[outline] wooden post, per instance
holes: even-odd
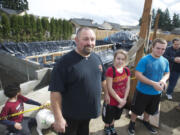
[[[151,27],[152,15],[149,15],[149,21],[148,30],[146,35],[146,39],[145,42],[146,40],[144,47],[145,52],[146,54],[149,53],[149,41],[150,37]]]
[[[152,0],[145,0],[145,2],[143,14],[141,27],[139,37],[143,39],[145,39],[147,37],[149,25],[150,25],[149,20],[150,20],[149,16],[150,17],[151,8],[152,4]],[[131,101],[132,101],[132,100],[134,93],[134,92],[136,88],[137,83],[137,79],[133,79],[132,81],[131,79],[131,85],[130,94],[128,102]],[[144,45],[146,44],[143,44],[138,51],[138,53],[136,53],[136,57],[134,66],[135,68],[137,64],[143,55],[144,53]],[[159,115],[160,113],[157,114],[152,116],[150,116],[150,123],[155,126],[158,127],[159,127]],[[135,73],[135,69],[133,72],[133,76]]]
[[[140,30],[139,37],[145,40],[146,36],[149,26],[148,27],[149,23],[149,19],[150,15],[149,17],[151,11],[152,1],[153,0],[145,0],[144,9],[142,19],[141,26]],[[138,52],[137,54],[136,52],[136,57],[134,65],[135,68],[137,64],[139,60],[140,60],[144,53],[144,46],[145,45],[141,46]],[[136,89],[137,79],[135,79],[131,81],[131,88],[129,100],[132,101],[132,99],[135,89]],[[135,71],[133,71],[132,75],[133,74],[134,77]]]
[[[157,13],[154,27],[154,31],[152,40],[154,40],[156,37],[156,35],[158,27],[159,19],[160,15],[161,14]]]
[[[46,64],[46,56],[43,56],[43,64]]]
[[[159,19],[160,15],[161,14],[157,13],[154,27],[154,34],[153,32],[152,42],[156,37],[156,35],[158,27]],[[149,53],[150,52],[152,52],[152,47],[151,45]]]
[[[142,18],[141,26],[140,30],[139,37],[145,40],[148,30],[149,20],[151,19],[149,19],[151,11],[152,4],[152,0],[145,0],[144,8]],[[131,79],[130,93],[128,99],[128,104],[130,105],[133,98],[134,92],[136,88],[137,80],[138,79],[133,79],[132,81]],[[134,62],[134,66],[135,68],[138,62],[142,57],[144,53],[144,44],[143,44],[138,51],[138,53],[136,53],[135,64]],[[132,73],[133,78],[135,75],[135,69]]]

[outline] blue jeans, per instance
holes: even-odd
[[[18,130],[13,127],[15,126],[8,126],[7,131],[8,129],[9,133],[14,133],[16,135],[33,135],[31,133],[31,129],[32,127],[37,125],[35,118],[28,117],[24,117],[22,123],[21,121],[22,129],[23,130]]]
[[[176,85],[180,75],[180,72],[177,72],[174,71],[170,72],[169,84],[167,90],[167,92],[166,93],[170,95],[172,94]]]

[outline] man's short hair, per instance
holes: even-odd
[[[177,37],[173,39],[172,42],[173,43],[176,41],[180,41],[180,38]]]
[[[79,39],[79,36],[82,30],[92,30],[93,31],[91,28],[87,27],[82,27],[78,29],[76,33],[76,35]]]
[[[167,41],[165,39],[161,38],[158,38],[154,39],[152,43],[152,47],[153,47],[157,44],[155,43],[166,44],[167,44]]]
[[[8,85],[4,87],[4,92],[5,96],[7,96],[9,98],[15,97],[16,96],[19,91],[20,93],[20,85],[18,83],[14,83],[9,85]]]

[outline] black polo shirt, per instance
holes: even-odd
[[[53,69],[50,83],[49,90],[52,91],[60,92],[62,95],[62,107],[63,117],[68,118],[80,120],[84,119],[95,118],[99,115],[100,111],[101,89],[101,82],[105,80],[104,73],[105,73],[102,62],[99,57],[99,56],[94,53],[90,53],[92,54],[87,58],[83,57],[80,55],[74,50],[60,58]]]

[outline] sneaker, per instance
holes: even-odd
[[[114,125],[112,126],[110,126],[111,134],[112,135],[117,135],[117,133],[114,127]]]
[[[18,135],[15,133],[9,133],[6,135]]]
[[[144,126],[153,134],[157,134],[157,131],[148,123],[150,122],[144,121],[143,122]]]
[[[166,94],[168,100],[171,100],[172,99],[172,95],[168,94]]]
[[[130,121],[128,129],[128,134],[130,135],[134,135],[135,133],[135,122]]]
[[[105,135],[111,135],[111,131],[110,127],[105,127],[104,129]]]

